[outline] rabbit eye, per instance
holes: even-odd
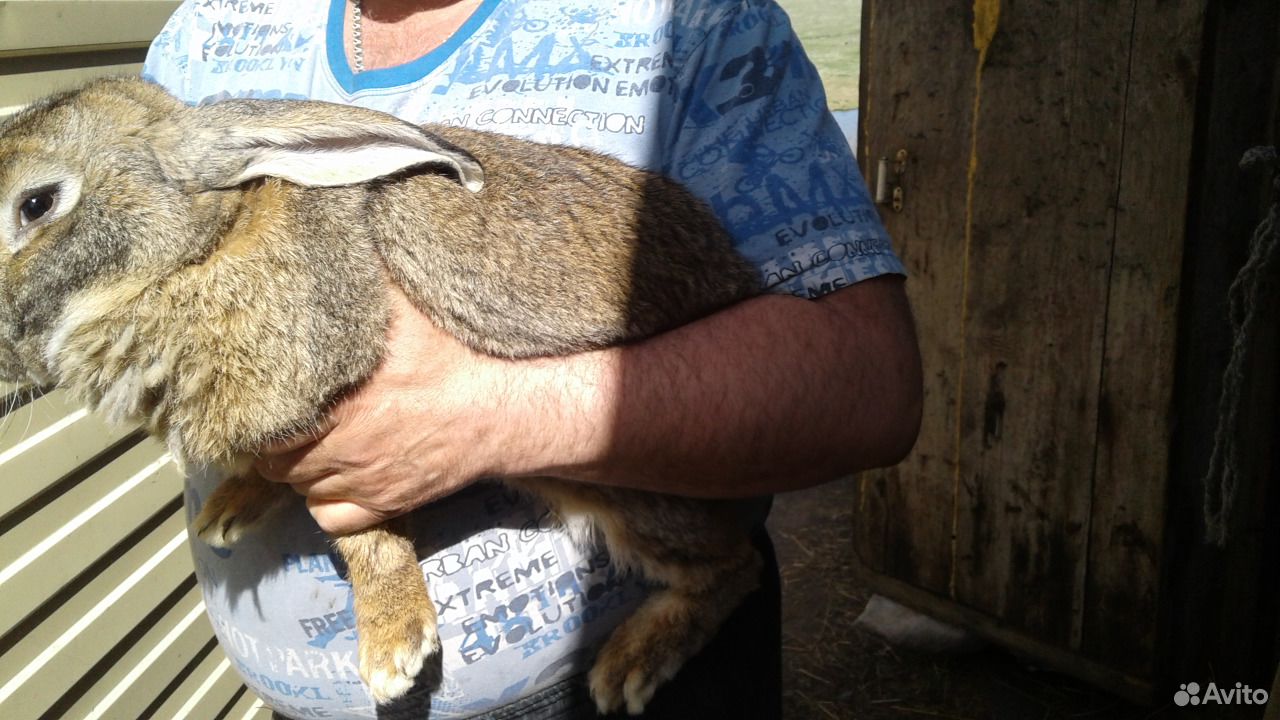
[[[47,188],[39,191],[23,200],[19,206],[19,216],[21,226],[25,226],[37,220],[47,214],[54,206],[57,193],[55,188]]]

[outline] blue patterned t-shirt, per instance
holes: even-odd
[[[353,73],[343,48],[343,23],[351,11],[344,1],[188,0],[177,10],[151,48],[143,74],[191,104],[236,97],[305,98],[366,106],[415,122],[455,124],[543,141],[584,146],[672,176],[709,203],[733,236],[738,250],[759,268],[766,290],[812,298],[870,277],[901,271],[845,140],[828,111],[820,80],[776,3],[751,0],[570,0],[484,0],[463,26],[439,48],[404,66]],[[413,513],[424,574],[439,612],[444,678],[435,694],[420,693],[397,705],[397,716],[443,718],[466,717],[513,702],[586,670],[598,646],[645,594],[639,582],[618,574],[604,551],[577,547],[544,509],[491,483],[478,485]],[[357,676],[350,585],[324,537],[301,502],[231,551],[216,551],[194,540],[192,549],[207,609],[221,643],[247,684],[275,709],[292,717],[374,717],[374,708]],[[193,517],[217,478],[198,474],[187,479],[188,514]]]

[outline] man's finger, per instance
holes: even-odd
[[[289,483],[295,492],[317,502],[336,502],[353,496],[346,478],[335,472],[311,479],[298,481]]]
[[[263,478],[268,480],[293,484],[317,480],[331,473],[332,469],[322,458],[322,453],[315,452],[317,445],[313,440],[291,451],[274,454],[262,454],[253,466]]]
[[[355,503],[341,500],[319,500],[308,496],[306,503],[309,511],[322,530],[331,535],[344,535],[366,529],[382,522],[386,519]]]

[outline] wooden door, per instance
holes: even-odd
[[[881,214],[907,267],[926,370],[925,419],[917,449],[903,465],[860,478],[856,529],[858,557],[881,591],[982,631],[1131,695],[1143,695],[1154,669],[1179,286],[1203,13],[1203,0],[1051,3],[942,0],[920,3],[864,0],[860,157],[870,178],[879,160],[906,149],[902,211]]]

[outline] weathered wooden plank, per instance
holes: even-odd
[[[1109,664],[1082,657],[1079,653],[1028,636],[1019,629],[983,613],[880,573],[868,572],[863,577],[869,590],[893,598],[900,603],[944,622],[965,628],[1021,656],[1034,659],[1037,664],[1049,669],[1071,675],[1136,703],[1146,705],[1167,703],[1169,695],[1162,693],[1157,694],[1151,678],[1129,675],[1115,671]]]
[[[876,516],[857,535],[862,560],[889,594],[981,628],[987,634],[1091,680],[1129,692],[1166,678],[1170,656],[1176,677],[1231,677],[1251,681],[1274,636],[1275,615],[1259,577],[1276,557],[1265,522],[1275,511],[1275,356],[1279,331],[1271,318],[1255,340],[1262,353],[1248,366],[1253,382],[1243,412],[1249,471],[1233,516],[1236,534],[1225,551],[1201,545],[1202,476],[1211,446],[1219,376],[1226,361],[1225,290],[1241,263],[1257,205],[1257,178],[1242,179],[1234,165],[1247,146],[1274,142],[1280,69],[1280,9],[1266,0],[1211,5],[1202,0],[1021,4],[989,0],[976,5],[1003,5],[1003,16],[989,55],[978,129],[971,240],[945,268],[920,262],[955,244],[919,247],[950,207],[947,197],[912,206],[930,188],[913,188],[915,179],[968,166],[966,137],[955,133],[951,165],[910,145],[929,136],[913,129],[918,118],[969,107],[955,69],[975,51],[948,45],[952,27],[945,8],[868,8],[862,157],[869,170],[903,138],[914,159],[907,172],[907,212],[886,219],[915,278],[911,287],[921,321],[928,385],[925,425],[917,454],[955,461],[941,473],[958,476],[953,569],[938,548],[937,505],[950,502],[916,456],[897,471],[865,475],[857,507]],[[901,108],[922,85],[912,74],[948,77],[938,109],[923,102],[899,118],[889,108]],[[938,568],[953,580],[953,603],[947,603]],[[1176,384],[1178,427],[1174,430],[1169,399]],[[1184,255],[1182,225],[1189,216],[1192,229]],[[917,60],[936,49],[940,54],[925,68]],[[965,195],[953,179],[950,200]]]
[[[857,548],[863,561],[873,568],[937,593],[948,593],[951,574],[956,397],[961,355],[960,314],[962,291],[964,194],[954,192],[964,182],[963,148],[967,147],[974,67],[956,59],[972,57],[969,8],[965,2],[908,3],[868,0],[864,4],[863,41],[865,86],[860,111],[862,139],[859,155],[866,176],[873,181],[878,159],[905,148],[910,154],[903,180],[905,203],[904,212],[882,211],[885,224],[910,275],[907,286],[915,314],[926,373],[923,428],[912,455],[896,468],[864,474],[860,487]],[[865,513],[884,513],[865,520]]]
[[[975,162],[960,398],[959,471],[955,596],[958,601],[986,613],[1044,643],[1067,647],[1083,600],[1099,383],[1117,183],[1120,170],[1126,79],[1131,44],[1132,4],[1076,2],[1004,4],[982,79],[982,104],[976,127]]]
[[[1081,646],[1086,654],[1128,673],[1151,677],[1155,668],[1161,563],[1171,435],[1178,307],[1203,21],[1204,0],[1184,0],[1172,3],[1142,0],[1137,4],[1124,124],[1124,143],[1112,261],[1101,389],[1085,602],[1072,644]]]

